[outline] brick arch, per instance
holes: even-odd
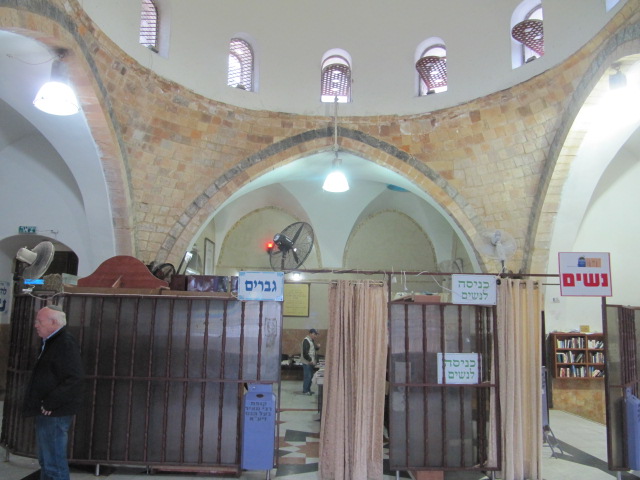
[[[553,226],[559,206],[562,188],[569,175],[569,167],[574,157],[574,152],[586,133],[584,129],[572,128],[574,121],[596,84],[615,61],[626,56],[640,53],[640,22],[619,30],[600,46],[595,56],[586,55],[583,51],[592,52],[588,46],[575,56],[582,56],[582,61],[589,64],[584,71],[576,75],[580,80],[569,100],[562,116],[559,120],[555,133],[536,193],[525,241],[523,264],[526,272],[533,271],[542,272],[547,265],[550,244],[553,232]],[[589,43],[597,45],[602,41],[602,33]],[[564,150],[565,145],[570,145],[568,150]]]
[[[134,255],[135,248],[131,202],[132,194],[126,148],[121,135],[121,130],[110,101],[106,86],[99,71],[93,52],[99,47],[89,20],[82,10],[74,11],[73,18],[66,12],[47,2],[24,1],[25,6],[29,11],[18,8],[12,8],[16,2],[0,0],[0,29],[32,38],[53,48],[64,47],[69,51],[66,62],[77,95],[82,105],[83,112],[93,139],[98,148],[98,152],[105,178],[113,217],[115,249],[117,254]],[[85,25],[78,24],[78,18],[84,19]]]
[[[242,186],[268,172],[293,161],[333,147],[333,127],[310,130],[274,143],[256,153],[245,158],[211,183],[209,187],[199,194],[181,215],[169,232],[157,256],[156,261],[169,261],[179,259],[197,233],[199,228],[205,223],[220,205]],[[433,169],[406,152],[389,143],[357,130],[342,127],[338,127],[341,148],[376,163],[409,179],[437,202],[456,223],[472,245],[472,240],[482,229],[481,218],[467,201],[449,182]]]

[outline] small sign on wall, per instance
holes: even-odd
[[[7,281],[0,281],[0,323],[9,323],[9,318],[11,302],[11,282]]]
[[[309,317],[309,299],[310,285],[307,283],[288,283],[284,285],[284,289],[283,316]]]
[[[480,373],[480,359],[478,353],[450,353],[446,352],[443,358],[443,353],[437,353],[438,384],[475,384],[479,383]],[[446,380],[443,382],[443,375]]]

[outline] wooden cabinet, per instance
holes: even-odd
[[[604,335],[600,333],[550,333],[548,339],[548,350],[550,357],[551,371],[554,378],[598,379],[604,376],[605,363],[604,352]]]

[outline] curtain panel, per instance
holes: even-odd
[[[502,473],[498,477],[510,480],[542,480],[541,459],[543,441],[542,422],[542,361],[541,330],[542,300],[540,290],[534,280],[502,279],[498,288],[498,301],[497,308],[500,385],[500,400],[502,412]]]
[[[331,286],[329,295],[330,311],[324,384],[324,396],[320,442],[320,478],[328,480],[379,479],[383,477],[383,425],[388,333],[387,320],[387,288],[383,282],[367,280],[363,281],[339,281]]]

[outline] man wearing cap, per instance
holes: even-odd
[[[316,354],[316,349],[320,347],[315,342],[315,340],[318,336],[318,331],[313,328],[309,330],[309,334],[303,339],[301,347],[301,361],[303,368],[303,395],[312,395],[313,393],[310,389],[317,359]]]
[[[77,342],[68,331],[66,325],[66,315],[59,306],[51,305],[39,310],[34,323],[35,330],[42,341],[24,401],[24,416],[35,416],[35,429],[39,463],[41,467],[40,480],[69,480],[69,469],[67,461],[67,451],[68,431],[76,414],[82,403],[83,379],[84,375],[80,349]]]

